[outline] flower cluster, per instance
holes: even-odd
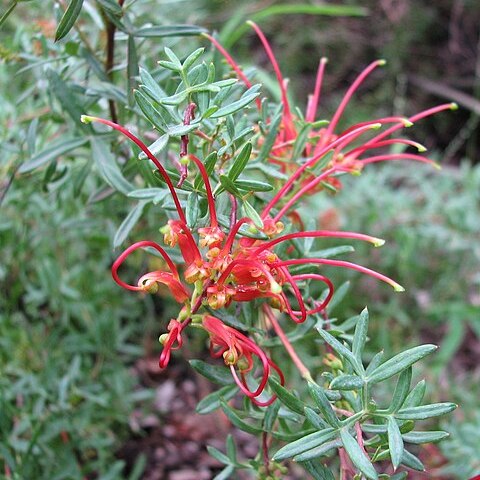
[[[188,137],[182,136],[182,182],[193,173],[187,169],[194,166],[202,180],[202,192],[208,203],[208,220],[199,228],[189,227],[179,194],[168,172],[147,146],[126,128],[106,119],[84,116],[82,120],[99,122],[116,129],[136,144],[155,166],[170,192],[178,218],[171,219],[161,229],[165,246],[179,249],[183,259],[182,265],[176,265],[162,246],[152,241],[140,241],[127,248],[112,265],[112,276],[119,285],[130,290],[156,294],[160,284],[166,285],[174,299],[182,306],[179,315],[168,323],[167,332],[159,337],[163,347],[159,363],[161,369],[169,363],[171,351],[182,347],[182,332],[190,325],[203,329],[210,337],[210,352],[213,358],[223,358],[240,390],[258,406],[269,405],[275,398],[259,399],[274,371],[283,385],[283,373],[252,338],[228,325],[210,313],[237,303],[261,299],[265,327],[273,326],[283,342],[288,342],[275,317],[283,311],[295,323],[304,322],[308,317],[324,311],[333,295],[334,287],[330,279],[317,271],[321,266],[333,266],[356,270],[391,285],[397,291],[404,290],[399,284],[382,274],[358,264],[336,259],[304,256],[292,242],[297,239],[338,238],[369,242],[375,246],[382,246],[383,240],[361,233],[325,230],[304,230],[301,222],[292,222],[300,228],[284,234],[284,223],[289,216],[296,215],[295,208],[302,197],[318,190],[325,182],[339,186],[337,175],[344,173],[358,173],[369,163],[402,159],[434,163],[421,155],[405,153],[371,155],[372,150],[399,144],[424,149],[417,143],[403,138],[390,138],[392,134],[420,119],[451,107],[449,103],[420,113],[408,119],[401,117],[388,117],[357,124],[341,132],[336,131],[340,119],[351,97],[368,74],[383,62],[374,62],[363,71],[348,90],[328,126],[315,131],[315,120],[326,59],[320,61],[315,90],[309,99],[305,119],[301,121],[292,114],[287,94],[287,86],[268,42],[258,26],[252,23],[271,61],[281,89],[283,110],[280,127],[269,155],[269,161],[288,177],[257,215],[237,218],[237,198],[231,196],[230,226],[222,227],[218,221],[217,200],[211,183],[216,176],[208,172],[202,160],[193,154],[187,155]],[[164,259],[166,268],[149,272],[141,276],[135,286],[124,282],[119,275],[119,268],[132,252],[146,248],[153,249]],[[291,158],[301,123],[312,124],[301,162]],[[225,49],[213,37],[208,36],[248,87],[252,84]],[[313,281],[325,285],[325,292],[320,299],[309,298],[305,286]],[[185,114],[186,124],[192,119],[196,106],[189,101]],[[391,124],[372,137],[366,138],[368,133],[383,127]],[[280,255],[277,248],[286,242],[290,246]],[[310,266],[306,273],[299,273],[298,266]],[[259,133],[257,143],[260,147],[265,140]],[[258,381],[256,388],[250,386]]]

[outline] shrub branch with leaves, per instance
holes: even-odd
[[[413,365],[435,350],[434,344],[411,348],[386,361],[380,351],[365,368],[363,361],[369,319],[367,310],[338,326],[328,315],[328,308],[336,288],[323,270],[333,266],[354,270],[375,278],[402,292],[404,288],[387,276],[359,264],[335,258],[351,249],[350,245],[318,249],[324,239],[347,239],[382,246],[383,240],[361,233],[317,229],[314,218],[302,217],[297,207],[306,196],[342,190],[341,176],[358,174],[370,163],[405,160],[436,165],[422,154],[426,149],[417,142],[392,136],[422,118],[456,107],[452,104],[439,105],[408,118],[389,116],[338,128],[350,99],[368,75],[384,63],[377,60],[364,69],[348,89],[330,122],[316,119],[326,59],[320,61],[314,93],[309,98],[305,114],[292,105],[278,63],[265,36],[257,25],[250,22],[264,47],[279,83],[280,106],[260,98],[260,89],[213,36],[204,35],[223,56],[235,74],[218,79],[214,63],[201,62],[203,47],[182,59],[165,47],[166,60],[159,61],[163,73],[154,75],[141,68],[139,88],[133,92],[137,107],[159,134],[148,147],[134,130],[107,119],[84,115],[82,122],[106,124],[131,142],[147,187],[134,190],[119,170],[104,169],[101,173],[112,187],[140,200],[117,232],[116,246],[123,243],[148,203],[160,204],[163,212],[163,246],[152,240],[138,241],[126,249],[112,265],[113,280],[128,290],[157,294],[164,284],[180,307],[177,317],[170,319],[159,341],[163,346],[158,365],[167,367],[173,350],[183,348],[187,330],[198,330],[208,343],[211,357],[223,359],[224,366],[192,360],[193,368],[222,387],[202,400],[197,409],[203,414],[221,407],[234,426],[261,438],[259,456],[246,462],[238,461],[232,438],[227,439],[227,455],[211,447],[209,452],[226,466],[216,479],[229,478],[236,469],[246,469],[265,479],[280,478],[285,473],[284,460],[293,459],[316,479],[343,478],[406,478],[405,467],[423,471],[422,462],[404,446],[440,441],[446,432],[414,430],[415,422],[446,414],[456,407],[451,403],[421,405],[426,383],[411,387]],[[158,257],[161,267],[141,275],[136,283],[127,283],[119,267],[138,249]],[[297,347],[302,338],[316,334],[315,344],[323,343],[325,372],[305,364]],[[283,347],[304,381],[300,395],[290,389],[284,361],[279,347]],[[395,377],[399,377],[388,404],[380,408],[386,389],[381,387]],[[246,398],[242,409],[237,392]]]

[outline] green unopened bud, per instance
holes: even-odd
[[[152,294],[153,294],[157,293],[159,289],[159,285],[156,281],[147,279],[143,284],[142,286],[142,290],[147,293]]]
[[[409,433],[414,428],[415,424],[415,422],[411,420],[408,420],[404,422],[404,423],[400,428],[400,432],[403,434]]]
[[[179,161],[180,164],[183,165],[188,165],[190,161],[189,157],[187,156],[183,156]]]
[[[246,358],[242,357],[240,358],[239,358],[236,364],[240,371],[244,371],[248,369],[249,367],[249,363]]]
[[[237,353],[235,351],[231,350],[228,350],[223,353],[224,363],[229,366],[231,365],[235,365],[237,361],[238,357]]]
[[[282,292],[282,288],[276,281],[272,281],[270,284],[270,291],[275,294],[279,294]]]

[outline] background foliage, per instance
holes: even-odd
[[[352,278],[351,292],[337,306],[334,315],[342,320],[360,311],[368,301],[373,321],[366,357],[385,346],[389,357],[409,343],[438,342],[443,346],[431,363],[424,362],[422,376],[439,381],[440,389],[431,400],[453,399],[463,406],[444,428],[453,434],[437,454],[436,472],[460,479],[480,472],[473,450],[478,443],[478,389],[480,253],[478,247],[480,200],[480,170],[471,164],[478,162],[479,72],[478,3],[441,0],[431,7],[406,2],[363,2],[361,9],[350,2],[321,16],[312,4],[302,13],[291,12],[279,2],[264,3],[247,2],[238,10],[233,2],[125,2],[122,17],[111,1],[85,2],[72,29],[57,43],[54,39],[66,2],[11,2],[11,15],[2,22],[0,52],[0,136],[1,140],[0,241],[2,251],[0,314],[0,457],[19,478],[142,478],[146,457],[126,462],[114,455],[132,434],[132,413],[138,408],[153,409],[154,386],[147,389],[132,366],[153,353],[159,315],[168,313],[169,305],[126,295],[111,282],[109,271],[119,227],[134,204],[105,185],[105,180],[128,189],[124,179],[133,175],[137,164],[109,134],[96,136],[78,121],[82,113],[98,111],[107,116],[113,112],[125,123],[132,123],[144,131],[151,127],[134,104],[131,91],[141,66],[162,75],[155,62],[165,58],[164,45],[186,54],[206,42],[188,34],[217,28],[224,43],[247,65],[267,63],[256,39],[240,27],[246,18],[261,20],[300,99],[310,90],[318,56],[330,57],[324,108],[329,112],[357,71],[375,57],[388,59],[387,71],[374,78],[348,113],[351,122],[392,112],[379,110],[378,105],[409,113],[448,97],[463,106],[457,116],[437,118],[416,127],[417,138],[426,138],[436,157],[449,163],[439,175],[412,166],[373,169],[350,181],[344,193],[313,204],[324,224],[372,233],[389,241],[376,262],[379,269],[399,280],[409,290],[403,297],[386,295],[367,281]],[[156,229],[154,205],[145,209],[134,236]],[[267,70],[261,76],[267,87],[273,82]],[[108,54],[114,29],[115,52]],[[200,25],[190,30],[172,24]]]

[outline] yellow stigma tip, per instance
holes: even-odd
[[[372,244],[376,247],[380,247],[384,245],[386,240],[378,238],[374,238],[372,242]]]
[[[403,122],[404,127],[408,128],[413,126],[414,124],[410,120],[406,119],[404,119]]]
[[[82,123],[87,124],[88,124],[95,120],[94,119],[93,117],[86,115],[81,115],[80,119]]]
[[[441,165],[437,163],[435,163],[431,164],[434,165],[432,166],[438,170],[442,170],[442,166]]]
[[[450,109],[453,110],[458,110],[458,108],[459,108],[457,103],[453,102],[450,105]]]
[[[396,292],[405,292],[405,288],[399,284],[394,284],[393,287]]]
[[[378,61],[378,65],[381,66],[382,66],[386,65],[387,61],[384,59],[379,59]]]

